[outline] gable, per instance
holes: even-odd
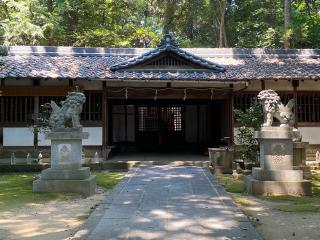
[[[131,69],[139,70],[158,70],[156,69],[162,70],[166,69],[167,70],[207,70],[206,68],[200,65],[198,65],[183,58],[179,56],[172,52],[164,52],[158,56],[151,59],[141,64],[132,67]]]
[[[157,71],[164,70],[169,71],[171,70],[184,72],[193,71],[212,72],[216,73],[225,71],[225,68],[222,66],[207,60],[188,52],[178,47],[173,37],[167,33],[161,41],[157,48],[156,48],[137,57],[129,59],[125,61],[120,62],[110,66],[110,70],[113,71],[126,70],[124,71],[130,70],[153,71]]]

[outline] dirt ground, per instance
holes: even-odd
[[[90,213],[106,196],[106,192],[102,189],[98,189],[96,194],[87,198],[75,197],[62,201],[60,200],[34,204],[28,204],[20,208],[10,209],[10,211],[0,212],[0,240],[66,240],[76,232],[79,227],[87,218]]]
[[[68,240],[78,230],[80,226],[86,219],[90,213],[105,197],[107,193],[99,188],[96,195],[86,198],[74,197],[70,199],[62,201],[60,200],[34,204],[30,204],[4,212],[0,212],[0,240]],[[238,195],[243,199],[241,204],[238,204],[249,217],[250,220],[264,239],[269,240],[287,240],[291,239],[302,240],[316,240],[320,239],[320,213],[292,212],[285,212],[276,209],[279,203],[267,201],[253,197],[234,194],[236,200]]]
[[[263,200],[249,196],[246,196],[245,199],[246,199],[245,204],[238,204],[247,215],[262,237],[267,240],[286,240],[290,239],[303,240],[320,240],[320,213],[300,212],[288,212],[277,210],[278,203]]]

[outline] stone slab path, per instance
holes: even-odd
[[[129,172],[125,180],[120,183],[97,210],[102,215],[97,223],[93,228],[88,238],[90,240],[133,239],[139,240],[160,239],[184,240],[231,239],[261,239],[255,230],[240,210],[234,205],[232,200],[228,194],[219,186],[209,171],[200,167],[190,166],[179,166],[174,167],[166,165],[164,166],[142,166]]]

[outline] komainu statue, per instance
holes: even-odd
[[[51,104],[52,112],[49,119],[49,125],[54,129],[61,128],[65,128],[69,126],[70,125],[74,128],[78,128],[82,127],[80,123],[80,115],[82,111],[83,104],[85,103],[86,99],[85,95],[81,92],[69,92],[64,102],[62,102],[62,106],[60,107],[53,101],[51,101]],[[71,121],[71,124],[67,124],[70,123]]]
[[[279,119],[280,123],[280,127],[289,126],[293,126],[294,122],[294,114],[292,110],[294,106],[294,99],[289,100],[286,106],[282,103],[278,94],[274,91],[270,89],[266,90],[264,90],[259,93],[257,97],[261,104],[262,104],[264,115],[264,121],[263,126],[266,127],[272,126],[273,122],[273,118]]]

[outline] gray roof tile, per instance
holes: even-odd
[[[52,55],[24,54],[14,55],[0,56],[0,78],[12,77],[27,78],[61,78],[106,80],[109,79],[138,79],[147,80],[151,79],[176,80],[215,80],[228,81],[237,80],[278,79],[320,79],[320,57],[307,55],[303,56],[296,55],[295,58],[292,54],[286,57],[266,54],[261,56],[250,54],[239,57],[238,55],[218,56],[210,56],[205,59],[225,66],[226,71],[221,73],[211,72],[192,72],[172,70],[156,70],[152,72],[141,72],[132,70],[114,71],[110,71],[110,65],[128,60],[131,56],[121,55],[119,56],[115,55],[83,56],[77,55],[73,56],[65,55],[60,56]]]

